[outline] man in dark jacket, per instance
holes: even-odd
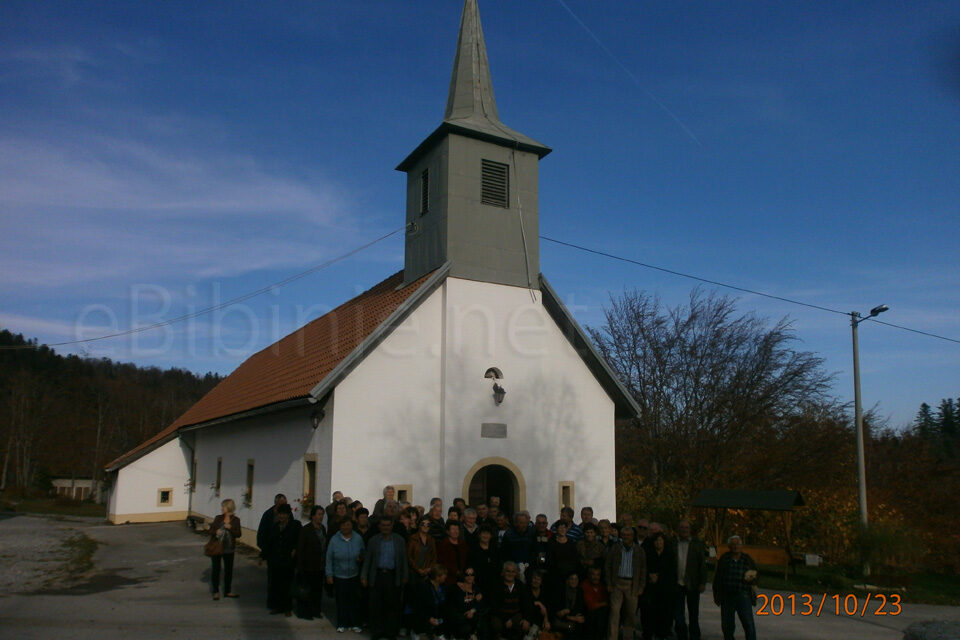
[[[271,529],[277,521],[277,509],[282,504],[287,504],[287,500],[284,494],[276,494],[273,506],[269,508],[263,513],[258,526],[256,542],[257,546],[260,550],[259,556],[261,564],[266,558],[265,551],[269,534]],[[269,570],[268,575],[267,592],[270,593]],[[268,608],[270,608],[270,602],[268,596]]]
[[[713,597],[716,604],[721,607],[721,623],[724,640],[734,640],[735,616],[739,618],[744,631],[746,640],[757,640],[753,617],[752,607],[755,602],[752,587],[756,582],[757,570],[756,564],[750,556],[742,552],[742,539],[735,534],[728,539],[729,550],[718,561],[713,583]]]
[[[516,563],[509,561],[503,563],[502,578],[498,586],[491,595],[491,606],[490,619],[491,629],[495,637],[517,639],[524,637],[531,630],[532,608],[532,603],[529,598],[527,589],[517,580],[518,570]]]
[[[514,517],[515,525],[504,534],[501,549],[501,557],[516,562],[521,575],[531,563],[533,559],[533,549],[535,538],[535,532],[530,523],[530,514],[526,511],[519,511]]]
[[[678,640],[700,640],[699,613],[700,594],[705,591],[707,577],[706,560],[709,554],[703,541],[692,535],[691,523],[687,520],[682,520],[677,527],[678,535],[674,545],[677,555],[677,581],[678,587],[675,610],[675,629]],[[689,626],[686,620],[689,616]]]
[[[307,619],[322,617],[322,601],[325,577],[325,561],[327,541],[327,533],[322,521],[325,513],[323,507],[315,504],[310,511],[310,522],[301,528],[296,555],[299,592],[304,597],[298,597],[298,616]]]
[[[300,535],[301,526],[300,522],[292,518],[292,510],[289,504],[282,504],[277,506],[277,521],[269,530],[262,553],[266,558],[268,566],[268,606],[272,614],[284,613],[288,617],[292,615],[292,591],[295,569],[295,557]]]
[[[401,598],[401,589],[408,579],[408,565],[405,542],[402,536],[393,532],[394,520],[385,513],[378,522],[379,534],[370,539],[367,545],[361,572],[361,584],[369,589],[370,632],[372,640],[383,638],[393,639],[398,635],[400,626]]]
[[[274,501],[274,505],[266,510],[262,515],[259,524],[257,532],[257,547],[261,550],[260,557],[265,558],[263,551],[270,530],[277,520],[277,508],[282,504],[287,504],[287,500],[284,494],[276,494]]]

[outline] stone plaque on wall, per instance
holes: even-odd
[[[481,438],[507,438],[507,425],[503,423],[481,423]]]

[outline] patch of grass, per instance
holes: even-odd
[[[78,533],[63,542],[63,546],[69,554],[69,557],[65,564],[65,570],[68,576],[74,577],[87,573],[93,569],[93,557],[99,545],[97,541],[82,533]]]
[[[904,601],[956,606],[960,604],[960,576],[952,575],[925,573],[910,575],[911,583],[907,587],[907,591],[903,595]]]
[[[66,516],[77,516],[106,518],[106,506],[87,502],[61,501],[54,498],[43,498],[41,499],[5,500],[0,503],[2,509],[24,513],[51,514]]]
[[[42,584],[45,589],[57,588],[72,584],[93,570],[94,566],[93,557],[100,543],[81,532],[74,532],[71,536],[63,541],[61,545],[63,561]]]

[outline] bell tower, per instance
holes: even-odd
[[[499,119],[476,0],[465,0],[444,120],[396,169],[407,173],[405,270],[403,279],[409,283],[450,260],[452,277],[530,288],[539,288],[538,162],[552,149],[504,125]]]

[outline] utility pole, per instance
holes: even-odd
[[[863,532],[867,531],[869,525],[868,518],[865,465],[865,450],[861,395],[859,359],[858,328],[859,324],[868,318],[862,317],[857,311],[850,312],[851,320],[853,355],[853,366],[855,417],[857,446],[858,494],[861,527]],[[871,309],[868,317],[872,318],[888,310],[887,305],[880,305]],[[865,559],[863,567],[864,576],[870,576],[870,563]]]

